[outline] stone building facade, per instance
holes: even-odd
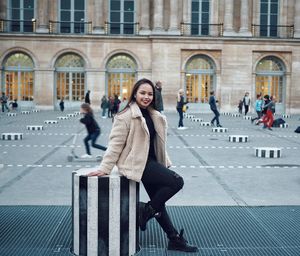
[[[0,0],[0,65],[1,89],[12,99],[16,98],[22,107],[37,107],[45,109],[57,109],[60,98],[64,96],[66,108],[75,108],[79,106],[87,90],[91,90],[92,105],[98,109],[102,95],[112,96],[117,95],[123,99],[128,97],[131,88],[136,80],[145,77],[155,81],[160,80],[163,85],[163,97],[166,110],[175,110],[177,89],[183,88],[192,108],[196,111],[207,111],[209,92],[215,90],[220,103],[221,111],[237,111],[238,101],[249,91],[253,104],[258,93],[273,95],[277,97],[277,111],[284,113],[300,113],[300,4],[299,0],[25,0]]]

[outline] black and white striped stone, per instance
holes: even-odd
[[[23,138],[23,133],[2,133],[1,136],[2,140],[22,140]]]
[[[213,132],[224,133],[228,131],[228,128],[220,127],[213,127],[212,130]]]
[[[77,111],[73,113],[75,114],[73,115],[77,115],[76,116],[81,114],[79,113],[81,112]]]
[[[288,128],[289,127],[288,123],[283,123],[285,124],[280,124],[279,127],[282,128]]]
[[[232,114],[228,112],[222,112],[222,115],[228,116]]]
[[[7,113],[7,116],[17,116],[17,113],[14,113],[11,112]]]
[[[240,117],[241,115],[237,113],[232,113],[231,116],[234,117]]]
[[[255,148],[255,155],[256,157],[265,158],[280,158],[281,156],[281,148],[265,147],[257,147],[259,148]]]
[[[94,167],[87,169],[81,169],[73,172],[72,185],[73,183],[72,203],[73,225],[73,237],[72,252],[76,255],[96,256],[100,255],[113,256],[134,255],[139,249],[139,233],[137,221],[138,215],[139,191],[139,184],[122,176],[117,173],[113,173],[109,176],[95,177],[86,177],[87,173],[97,170]]]
[[[32,111],[33,113],[37,113],[41,111],[38,109],[33,109]]]
[[[211,126],[211,122],[200,122],[200,126]]]
[[[30,114],[32,112],[28,111],[21,111],[21,114]]]
[[[56,120],[45,120],[44,123],[47,124],[56,124],[59,122]]]
[[[75,117],[76,115],[71,113],[66,115],[68,117]]]
[[[282,117],[283,118],[291,118],[291,115],[287,114],[283,114]]]
[[[26,128],[28,130],[43,130],[43,126],[41,125],[27,125]]]
[[[251,120],[253,118],[250,116],[243,116],[243,119],[247,120]]]
[[[249,136],[247,135],[229,135],[229,142],[248,142],[249,138]]]
[[[204,120],[201,118],[193,118],[192,121],[197,122],[202,122]]]
[[[67,116],[58,116],[57,119],[62,120],[68,120],[70,118]]]

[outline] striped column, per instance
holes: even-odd
[[[73,238],[72,251],[75,255],[98,256],[113,256],[134,255],[139,249],[138,237],[139,239],[137,216],[138,218],[139,188],[139,184],[124,177],[114,171],[110,176],[96,177],[87,177],[86,174],[96,169],[90,168],[88,169],[81,169],[73,172],[72,184],[73,188],[72,199],[73,229]]]
[[[57,119],[62,120],[68,120],[70,118],[67,116],[58,116]]]
[[[45,120],[44,123],[47,124],[56,124],[59,122],[56,120]]]
[[[228,131],[228,128],[220,127],[214,127],[213,129],[212,127],[212,132],[224,133]]]
[[[1,136],[2,140],[22,140],[23,138],[23,133],[2,133]]]
[[[21,114],[30,114],[32,112],[28,111],[21,111]]]
[[[250,138],[246,135],[230,135],[229,138],[229,142],[248,142],[248,138]]]
[[[17,113],[15,113],[9,112],[11,113],[7,113],[7,116],[17,116]]]
[[[200,126],[211,126],[211,122],[200,122]]]
[[[255,148],[255,155],[256,157],[265,158],[280,158],[281,156],[281,148],[262,147],[258,147],[260,148]]]
[[[27,125],[26,128],[28,130],[43,130],[43,126],[41,125]]]

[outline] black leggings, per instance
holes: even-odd
[[[150,159],[147,163],[142,177],[142,182],[151,200],[150,203],[151,205],[156,211],[162,213],[156,218],[160,225],[168,236],[169,237],[177,233],[177,232],[172,223],[166,210],[165,203],[173,196],[183,187],[184,183],[183,178],[173,171],[165,167],[159,163],[154,160]]]

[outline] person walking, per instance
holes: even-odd
[[[187,104],[188,103],[184,101],[184,91],[183,89],[179,89],[178,91],[177,98],[177,104],[176,108],[179,115],[179,119],[178,128],[176,128],[180,130],[187,129],[187,127],[184,127],[183,122],[183,108],[185,104]]]
[[[114,97],[113,106],[113,115],[117,114],[119,110],[119,106],[121,102],[118,96],[119,95],[115,95]]]
[[[108,103],[108,118],[112,118],[113,116],[114,101],[114,98],[111,96],[109,96]]]
[[[102,116],[100,117],[105,118],[106,118],[106,112],[109,106],[108,107],[109,103],[108,100],[106,96],[107,95],[104,95],[101,100],[101,106],[100,106],[102,110]]]
[[[243,103],[245,110],[245,117],[249,111],[250,101],[251,101],[249,95],[249,94],[250,93],[246,92],[244,97],[243,98]]]
[[[9,113],[9,109],[7,104],[8,100],[8,97],[4,94],[6,93],[2,92],[2,97],[1,95],[0,100],[2,108],[2,112],[5,112],[5,108]]]
[[[107,148],[101,145],[96,144],[97,139],[100,134],[100,128],[95,119],[94,118],[93,111],[89,104],[84,102],[81,106],[80,112],[84,115],[80,120],[80,122],[84,124],[86,127],[88,134],[84,139],[84,142],[86,150],[86,154],[85,154],[80,157],[85,158],[92,158],[89,145],[89,143],[90,139],[92,143],[92,147],[105,151]]]
[[[257,94],[257,98],[255,104],[255,108],[257,115],[257,117],[255,118],[251,118],[251,121],[252,123],[256,120],[262,119],[261,118],[263,114],[262,113],[263,101],[261,97],[261,94]]]
[[[91,104],[90,97],[90,90],[88,90],[85,96],[85,103],[90,104]]]
[[[63,112],[65,107],[64,106],[64,97],[62,97],[60,101],[59,105],[61,112]]]
[[[128,103],[124,110],[115,115],[113,125],[107,150],[99,167],[99,170],[87,174],[90,176],[98,176],[109,175],[116,164],[119,172],[127,178],[138,182],[142,182],[151,201],[145,203],[140,202],[139,219],[139,226],[142,231],[146,230],[148,221],[153,218],[157,220],[169,239],[168,244],[168,250],[175,250],[187,252],[197,252],[199,248],[189,245],[183,236],[183,229],[179,233],[174,226],[166,209],[166,202],[176,194],[182,188],[184,183],[183,178],[169,168],[171,164],[166,151],[166,138],[167,122],[166,117],[159,113],[155,108],[155,90],[154,85],[149,79],[141,79],[134,84]]]
[[[155,104],[157,111],[161,112],[162,113],[164,109],[163,103],[162,92],[162,85],[161,81],[157,81],[155,84],[155,96],[156,96],[155,100]]]
[[[215,92],[213,91],[211,91],[210,94],[209,102],[210,108],[213,112],[214,114],[215,115],[211,121],[211,125],[214,126],[214,122],[216,121],[217,128],[218,127],[222,127],[219,121],[219,118],[220,114],[217,108],[217,104],[216,103],[218,102],[215,97]]]
[[[239,114],[242,114],[243,106],[243,102],[241,99],[238,104],[238,110]]]

